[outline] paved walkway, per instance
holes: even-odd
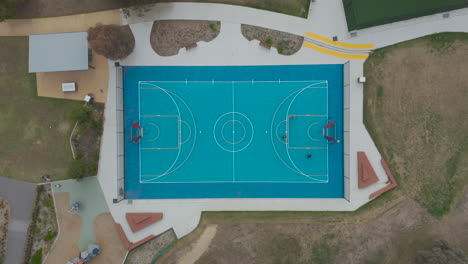
[[[69,16],[45,18],[27,19],[14,19],[5,21],[0,23],[0,36],[26,36],[34,34],[43,34],[69,32],[78,32],[87,31],[89,27],[96,25],[97,23],[108,24],[122,24],[122,19],[119,10],[111,10],[107,11]]]
[[[27,233],[31,219],[32,211],[36,196],[36,184],[12,179],[4,177],[0,177],[0,196],[4,197],[9,201],[10,209],[10,219],[8,227],[7,242],[7,249],[5,261],[5,264],[19,264],[24,257],[24,248],[27,237]]]
[[[53,193],[70,193],[70,208],[72,203],[78,201],[82,207],[77,213],[81,218],[82,224],[82,230],[78,246],[80,250],[84,250],[91,243],[96,243],[96,238],[94,230],[94,224],[96,217],[109,211],[99,183],[96,177],[87,177],[79,181],[70,180],[54,182],[53,187]],[[59,183],[60,187],[55,186]]]

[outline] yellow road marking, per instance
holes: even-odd
[[[316,34],[309,32],[307,32],[306,35],[312,38],[313,38],[338,46],[355,49],[373,49],[375,45],[371,44],[354,44],[341,42],[337,41],[333,41],[333,40]]]
[[[326,54],[338,57],[350,59],[364,59],[368,58],[368,55],[356,55],[341,53],[330,50],[305,42],[304,45],[304,46]]]

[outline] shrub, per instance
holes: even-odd
[[[97,133],[95,134],[102,135],[103,131],[103,123],[100,119],[99,121],[93,120],[91,123],[91,128]]]
[[[32,255],[31,263],[34,264],[41,264],[42,262],[42,247],[41,249],[37,250],[33,256]]]
[[[78,159],[71,161],[68,170],[68,176],[73,179],[77,179],[78,180],[88,176],[92,176],[97,174],[97,169],[98,167],[96,163],[92,162],[88,162]]]
[[[78,152],[77,154],[76,152],[76,157],[74,157],[78,160],[81,160],[84,156],[84,154],[80,152]]]
[[[16,14],[17,7],[22,3],[26,1],[22,0],[11,0],[3,1],[4,0],[0,1],[0,22],[3,21],[7,19],[14,18]]]
[[[54,238],[57,234],[57,232],[54,232],[49,230],[47,234],[44,238],[44,241],[49,241]]]
[[[283,46],[283,42],[279,42],[277,46],[277,50],[279,54],[282,54],[283,52],[284,47]]]
[[[97,53],[109,59],[113,60],[117,60],[122,59],[130,55],[134,48],[135,44],[135,40],[133,35],[129,26],[109,25],[105,25],[99,24],[94,27],[88,28],[88,41],[91,48]]]
[[[49,207],[53,205],[53,200],[44,200],[43,203],[43,205]]]
[[[271,45],[272,45],[273,42],[271,37],[268,37],[265,41],[266,44]]]
[[[212,24],[209,24],[210,29],[214,32],[218,31],[217,30],[216,24],[210,23]]]
[[[83,105],[73,109],[71,112],[71,119],[76,122],[87,123],[92,122],[93,112],[94,111],[92,107],[88,105]]]

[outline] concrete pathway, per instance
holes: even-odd
[[[0,36],[26,36],[34,34],[44,34],[68,32],[78,32],[87,31],[89,27],[96,25],[97,23],[108,24],[122,24],[122,19],[119,10],[110,10],[108,11],[59,17],[28,19],[14,19],[5,21],[0,23]]]
[[[84,250],[91,243],[96,243],[96,238],[94,230],[94,224],[96,217],[109,211],[100,186],[96,177],[87,177],[79,181],[70,180],[54,182],[53,187],[53,193],[70,193],[70,207],[73,202],[80,202],[82,208],[76,213],[81,217],[82,225],[82,230],[78,246],[80,250]],[[61,187],[56,187],[58,183]]]
[[[124,23],[132,24],[167,19],[185,19],[216,20],[231,23],[241,23],[264,27],[300,35],[310,32],[329,38],[336,36],[339,41],[360,44],[373,43],[378,48],[430,34],[447,31],[453,31],[468,32],[468,8],[447,12],[451,16],[445,19],[439,14],[431,15],[355,31],[357,35],[353,38],[348,30],[342,0],[313,1],[311,4],[308,19],[304,19],[292,16],[246,7],[204,3],[160,3],[148,6],[149,11],[140,17],[131,12],[129,17],[124,19]]]
[[[33,209],[36,196],[36,184],[12,179],[4,177],[0,177],[0,196],[4,197],[9,201],[10,209],[10,219],[8,227],[7,242],[7,249],[5,261],[5,264],[14,264],[21,263],[24,257],[24,248],[27,237],[27,233],[31,219]]]

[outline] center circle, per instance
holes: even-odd
[[[246,135],[246,128],[244,124],[241,121],[237,120],[227,120],[223,125],[221,129],[221,133],[224,141],[225,141],[230,144],[237,144],[241,142],[245,139]]]

